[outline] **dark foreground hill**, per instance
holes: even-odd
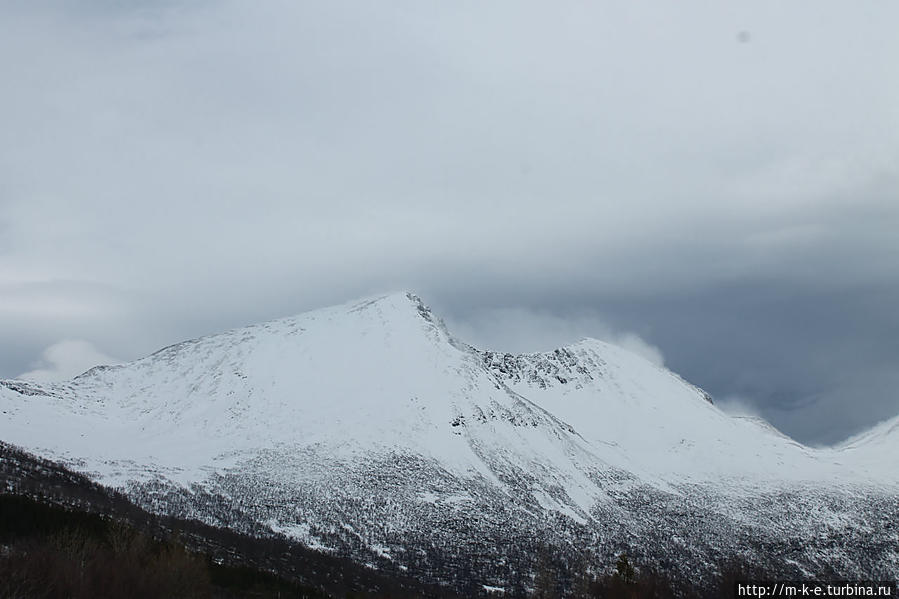
[[[409,578],[384,576],[349,559],[314,551],[283,538],[250,536],[188,520],[148,513],[118,492],[98,484],[54,462],[40,458],[0,442],[0,597],[400,597],[460,597],[450,590],[428,586]]]
[[[682,580],[664,573],[658,564],[639,563],[623,554],[612,564],[600,564],[587,552],[572,561],[546,547],[536,549],[534,573],[528,584],[503,591],[465,581],[466,567],[458,571],[456,589],[433,585],[398,572],[381,572],[359,565],[353,559],[310,550],[286,538],[247,535],[197,522],[152,514],[132,503],[128,498],[54,462],[36,457],[10,445],[0,444],[0,598],[59,598],[130,597],[134,599],[172,597],[211,598],[328,598],[456,598],[460,597],[607,598],[732,597],[736,580],[770,580],[773,576],[746,563],[721,562],[719,576],[710,580]]]

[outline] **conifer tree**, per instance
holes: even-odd
[[[630,563],[627,557],[626,553],[622,553],[619,557],[616,564],[616,573],[626,584],[632,584],[635,580],[635,572],[634,568]]]

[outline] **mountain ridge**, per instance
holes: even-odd
[[[761,430],[774,436],[759,435],[779,457],[807,454],[819,462],[862,446],[876,445],[881,437],[893,436],[893,427],[879,426],[833,448],[811,449],[785,435],[769,424],[729,416],[716,408],[704,409],[694,401],[699,398],[711,407],[712,397],[668,369],[651,364],[625,349],[603,341],[589,338],[546,352],[519,354],[481,350],[456,338],[418,296],[408,291],[368,298],[173,344],[128,364],[95,367],[65,383],[38,384],[25,381],[1,381],[1,387],[36,397],[57,398],[89,394],[95,401],[67,407],[79,415],[124,412],[133,421],[153,415],[179,421],[184,418],[203,418],[203,430],[209,432],[211,419],[221,421],[223,412],[236,418],[255,409],[270,409],[273,401],[286,410],[294,408],[297,400],[275,392],[279,385],[312,387],[311,393],[338,395],[363,395],[361,388],[342,383],[334,367],[360,369],[374,354],[390,353],[390,361],[411,362],[428,355],[424,368],[440,365],[439,376],[447,377],[445,359],[452,363],[453,375],[463,375],[469,382],[486,374],[512,404],[523,401],[595,443],[627,447],[627,440],[641,437],[640,422],[656,425],[651,438],[639,440],[658,455],[667,455],[677,443],[685,450],[709,431],[685,428],[681,438],[675,424],[703,418],[741,438]],[[437,402],[428,409],[443,411],[443,420],[464,422],[464,409]],[[456,382],[451,381],[442,389],[419,376],[413,394],[446,393]],[[374,397],[382,405],[375,406],[358,399],[353,408],[368,412],[385,410],[391,397]],[[322,334],[342,336],[336,350],[323,346]],[[365,376],[386,386],[374,371],[385,366],[376,362]],[[341,419],[339,415],[324,408],[316,417]],[[413,371],[393,367],[399,376],[414,378]],[[217,399],[204,407],[192,399],[199,397]],[[724,438],[705,439],[728,450]],[[300,362],[306,362],[299,377],[290,378]],[[317,360],[313,353],[331,352],[328,359]],[[152,387],[164,388],[165,402]],[[338,334],[337,326],[355,320]],[[676,471],[675,464],[665,463],[666,471]],[[263,381],[253,388],[250,377]],[[658,446],[661,434],[667,445]],[[390,409],[405,409],[404,403]],[[377,336],[373,344],[364,341]],[[827,474],[818,469],[814,476]],[[191,385],[178,384],[191,379]]]
[[[784,572],[822,571],[870,577],[899,564],[886,516],[896,511],[899,484],[893,458],[855,449],[807,448],[765,425],[724,414],[700,388],[626,350],[598,340],[585,340],[550,352],[516,355],[480,350],[455,338],[415,294],[396,292],[182,342],[125,365],[95,368],[65,383],[39,385],[18,381],[0,381],[0,440],[61,461],[103,483],[119,488],[148,509],[220,525],[228,512],[317,549],[346,552],[355,559],[412,568],[424,550],[432,570],[442,560],[458,565],[489,546],[509,546],[477,567],[484,584],[508,584],[517,559],[524,573],[535,565],[519,553],[535,543],[550,543],[566,556],[584,546],[610,555],[638,539],[658,545],[644,557],[668,562],[683,575],[714,571],[715,551],[773,565],[771,554],[756,546],[787,547],[800,537],[806,544]],[[435,580],[452,581],[454,574],[439,567]],[[692,559],[674,558],[689,541]],[[861,552],[843,566],[846,550]],[[856,530],[874,531],[866,542]]]

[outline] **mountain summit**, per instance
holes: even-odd
[[[882,505],[896,505],[899,481],[893,458],[871,458],[896,432],[886,427],[843,447],[820,450],[805,447],[758,421],[724,415],[704,392],[671,372],[616,346],[590,339],[551,352],[520,355],[479,350],[453,337],[415,294],[400,293],[367,299],[177,344],[126,365],[95,368],[66,383],[43,385],[22,381],[0,381],[0,440],[64,462],[106,484],[116,485],[148,509],[246,530],[264,530],[385,567],[425,567],[438,582],[454,582],[452,567],[464,561],[487,584],[504,586],[527,569],[513,567],[534,544],[558,546],[563,553],[582,547],[611,555],[627,545],[684,573],[715,570],[715,555],[730,554],[771,564],[771,555],[760,553],[756,540],[792,547],[797,537],[808,542],[793,552],[787,574],[826,568],[846,576],[872,578],[899,565],[899,554],[889,552]],[[846,552],[827,553],[823,544],[851,547],[862,524],[885,543],[868,545],[863,557],[846,560]],[[489,548],[499,559],[471,562]],[[686,542],[693,558],[680,560]]]

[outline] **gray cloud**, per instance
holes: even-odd
[[[864,12],[838,2],[759,2],[744,6],[641,6],[607,2],[554,5],[532,2],[363,4],[338,1],[325,3],[164,2],[10,3],[0,8],[0,62],[6,91],[0,98],[0,331],[0,376],[15,376],[61,339],[83,339],[112,355],[133,359],[177,340],[383,290],[414,288],[462,329],[475,330],[495,310],[519,315],[529,343],[556,342],[567,336],[631,334],[660,349],[668,366],[720,396],[739,396],[802,441],[831,441],[899,411],[892,385],[897,358],[895,300],[899,298],[899,85],[886,58],[899,54],[894,28],[899,8],[885,5]],[[496,342],[513,341],[497,329]]]

